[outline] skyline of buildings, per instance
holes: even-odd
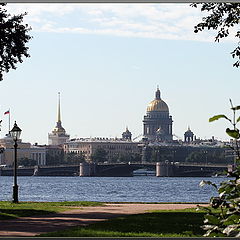
[[[23,130],[22,138],[34,143],[42,144],[47,143],[48,137],[47,133],[52,131],[52,126],[55,122],[55,100],[57,91],[61,92],[64,128],[74,137],[89,137],[93,136],[108,137],[121,137],[121,132],[127,125],[134,137],[142,134],[142,122],[138,120],[146,113],[146,105],[152,98],[153,92],[158,83],[163,94],[163,98],[171,108],[171,114],[174,119],[173,130],[174,134],[182,138],[189,124],[196,135],[204,139],[209,139],[214,135],[217,139],[228,140],[225,130],[229,126],[228,122],[220,121],[209,124],[208,119],[214,115],[219,114],[231,115],[229,97],[237,106],[240,101],[240,97],[237,91],[238,82],[239,70],[232,67],[233,60],[230,53],[236,42],[232,39],[218,43],[214,43],[214,33],[210,31],[199,34],[194,34],[194,26],[201,18],[201,12],[187,4],[100,4],[83,5],[79,4],[11,4],[6,7],[13,13],[29,12],[25,19],[32,28],[31,34],[33,38],[29,43],[29,53],[32,57],[27,59],[14,70],[4,75],[4,79],[1,83],[1,93],[0,100],[2,113],[10,108],[12,117]],[[8,118],[3,118],[1,137],[8,131]],[[35,134],[37,124],[42,130]],[[108,20],[113,24],[109,27]],[[117,20],[112,22],[112,17]]]
[[[142,138],[147,138],[151,142],[155,141],[162,142],[167,142],[172,141],[174,136],[178,141],[188,142],[198,139],[191,130],[189,125],[188,128],[184,133],[183,132],[181,137],[175,135],[172,129],[173,127],[173,122],[172,117],[169,112],[169,108],[166,102],[161,99],[161,91],[157,85],[157,89],[155,93],[155,98],[147,104],[146,111],[146,115],[143,116],[143,131],[140,135],[136,136],[132,135],[132,133],[126,125],[126,131],[122,133],[122,137],[134,141],[141,141]],[[67,134],[65,128],[62,126],[61,115],[60,92],[58,92],[57,117],[56,125],[50,133],[48,133],[48,143],[40,144],[42,145],[46,144],[51,145],[61,145],[70,139],[75,138],[70,136],[70,134]],[[114,139],[113,137],[106,137],[90,136],[85,139],[94,139],[98,138],[105,139]],[[3,114],[9,114],[9,128],[10,126],[10,109]],[[122,139],[116,137],[115,139]],[[36,145],[37,143],[31,143]],[[5,136],[9,135],[7,133]],[[79,137],[80,139],[84,137]],[[214,136],[211,137],[214,138]]]
[[[62,154],[73,153],[80,155],[84,155],[86,161],[91,161],[91,159],[96,150],[100,148],[106,152],[108,161],[112,161],[113,159],[117,159],[121,156],[132,156],[138,154],[138,159],[141,154],[141,149],[145,146],[170,146],[195,144],[195,146],[200,146],[200,144],[205,144],[205,146],[212,146],[218,144],[214,137],[209,141],[197,139],[193,132],[189,128],[184,134],[184,140],[173,140],[172,124],[173,122],[167,103],[161,99],[161,93],[159,87],[157,87],[154,100],[150,101],[147,106],[146,113],[143,117],[142,123],[143,125],[143,131],[141,135],[136,137],[132,135],[131,131],[126,126],[126,130],[122,134],[121,138],[96,137],[98,136],[87,138],[70,138],[70,136],[62,125],[61,116],[60,93],[58,91],[57,116],[56,124],[52,132],[48,134],[48,144],[39,145],[36,143],[32,144],[28,142],[23,142],[21,138],[19,141],[19,159],[31,159],[36,161],[38,165],[46,165],[50,158],[55,161],[58,157],[63,158]],[[13,141],[8,133],[4,138],[0,139],[0,146],[3,151],[0,154],[0,164],[12,165],[13,159]]]

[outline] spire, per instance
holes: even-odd
[[[156,100],[157,98],[158,100],[162,98],[160,98],[160,92],[158,84],[157,86],[157,90],[155,96],[156,96]]]
[[[61,118],[60,109],[60,92],[58,92],[58,113],[57,122],[61,122]]]

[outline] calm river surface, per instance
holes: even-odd
[[[177,178],[173,177],[159,178],[152,176],[126,177],[53,177],[35,177],[18,177],[19,193],[19,201],[89,201],[112,202],[208,202],[210,197],[216,195],[216,191],[210,186],[199,187],[200,180],[210,180],[213,182],[218,184],[226,178],[205,178],[201,177],[187,178]],[[13,177],[0,176],[0,200],[12,200],[12,193]]]

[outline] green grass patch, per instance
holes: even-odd
[[[58,231],[46,234],[39,235],[42,237],[201,237],[204,233],[200,226],[203,225],[204,213],[203,211],[197,211],[194,209],[186,209],[184,210],[158,211],[141,214],[131,215],[124,217],[109,220],[102,222],[97,223],[84,227],[73,227],[66,230]]]
[[[21,202],[17,204],[15,204],[11,202],[4,201],[0,201],[0,220],[7,219],[9,219],[21,217],[25,217],[37,215],[45,215],[53,213],[61,212],[72,208],[73,207],[94,206],[98,206],[103,205],[103,203],[93,202],[82,202],[78,201],[74,202]]]

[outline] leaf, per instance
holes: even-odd
[[[238,128],[237,130],[232,130],[228,128],[227,127],[226,132],[230,137],[237,139],[240,137]]]
[[[201,187],[203,187],[205,185],[210,185],[216,188],[217,190],[217,185],[213,183],[210,181],[208,181],[202,180],[199,185]]]
[[[231,122],[231,120],[224,115],[222,114],[220,115],[216,115],[210,118],[209,117],[209,122],[212,122],[217,120],[221,118],[224,118]]]
[[[207,214],[207,215],[204,216],[206,221],[204,221],[204,223],[208,223],[212,224],[217,225],[220,223],[220,220],[215,216]]]
[[[238,228],[238,225],[236,224],[232,224],[234,225],[230,225],[223,230],[223,233],[227,234],[228,236]]]
[[[239,122],[240,121],[240,117],[238,117],[236,121],[237,122]]]
[[[204,211],[210,213],[212,213],[211,209],[208,207],[197,205],[196,211]]]
[[[202,228],[205,230],[213,230],[215,226],[211,225],[204,225]]]
[[[240,232],[234,237],[239,238],[240,236]]]
[[[222,197],[225,193],[225,191],[224,191],[220,193],[219,196],[221,199]]]
[[[236,214],[233,214],[227,218],[223,223],[223,225],[228,226],[226,225],[230,225],[239,224],[240,222],[240,216]]]
[[[240,106],[237,106],[235,107],[230,108],[233,110],[240,110]]]

